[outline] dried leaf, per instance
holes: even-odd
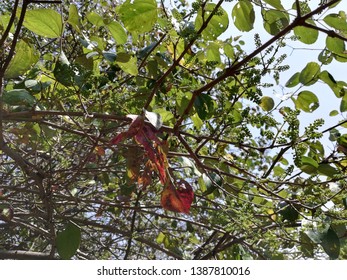
[[[161,146],[156,146],[156,155],[157,157],[155,162],[154,162],[158,172],[159,173],[159,177],[162,183],[165,185],[167,181],[167,169],[168,165],[166,153],[164,151]]]
[[[96,146],[95,149],[96,154],[99,156],[104,156],[105,155],[105,151],[103,147],[99,146]]]
[[[133,137],[136,142],[144,148],[146,155],[155,167],[157,172],[158,172],[159,178],[162,184],[166,185],[167,181],[167,169],[168,165],[166,153],[163,151],[162,145],[165,149],[166,142],[159,139],[156,135],[157,131],[152,125],[144,123],[144,118],[141,116],[128,115],[128,117],[134,119],[129,127],[128,131],[119,134],[111,140],[111,144],[115,145],[119,143],[128,138]],[[128,168],[128,176],[131,180],[135,181],[138,176],[138,172],[132,172],[132,168]],[[148,174],[143,178],[147,177],[145,185],[147,185],[148,178],[150,177],[148,172]]]
[[[142,150],[139,146],[129,146],[126,150],[124,154],[125,158],[126,158],[127,174],[128,183],[131,184],[136,181],[138,180],[140,169],[139,161],[143,155]]]
[[[147,186],[149,186],[152,182],[152,174],[155,167],[151,161],[149,160],[148,160],[145,165],[144,171],[143,171],[141,176],[138,177],[138,185],[142,188],[140,189],[145,190]]]
[[[177,188],[170,183],[163,191],[161,197],[161,204],[164,209],[171,211],[185,213],[189,213],[192,202],[194,198],[194,194],[191,186],[184,180],[180,180]]]
[[[167,180],[167,176],[166,172],[167,162],[166,156],[158,147],[160,146],[154,146],[152,140],[151,142],[143,130],[135,136],[135,140],[144,147],[145,150],[148,157],[156,167],[157,170],[159,175],[160,181],[165,185]]]

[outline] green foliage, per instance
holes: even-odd
[[[59,256],[63,259],[69,259],[74,256],[76,252],[80,245],[81,239],[81,232],[80,228],[73,223],[69,222],[66,226],[64,230],[57,233],[56,240],[56,245]]]
[[[234,7],[232,11],[232,15],[235,26],[241,31],[249,31],[253,29],[253,27],[255,19],[255,14],[253,6],[251,2],[247,0],[241,0],[243,1],[238,1],[238,2]]]
[[[271,97],[265,96],[261,98],[261,100],[260,104],[259,104],[262,109],[266,111],[270,111],[274,108],[275,104],[273,99]]]
[[[124,29],[121,24],[115,21],[113,21],[108,24],[107,23],[107,28],[108,28],[112,36],[118,45],[119,44],[125,44],[127,41],[127,35]]]
[[[319,101],[316,95],[313,93],[309,91],[301,91],[298,95],[298,96],[295,102],[296,106],[296,108],[310,113],[316,110],[319,106]]]
[[[202,31],[202,35],[207,39],[214,40],[224,32],[227,30],[229,23],[229,18],[225,10],[221,8],[217,9],[215,4],[210,3],[205,6],[200,8],[197,15],[195,22],[195,27],[196,31],[200,30],[209,16],[214,13],[207,27]]]
[[[23,39],[18,42],[16,46],[16,52],[11,61],[7,69],[6,70],[4,77],[8,79],[16,78],[21,75],[23,74],[31,68],[34,64],[38,62],[39,58],[39,56],[38,52],[34,49],[33,45],[28,42],[27,40]]]
[[[329,14],[325,16],[323,20],[327,24],[331,27],[338,30],[347,31],[347,27],[346,16],[344,12],[342,11],[341,10],[339,14]]]
[[[278,11],[280,10],[275,10],[269,9],[271,10],[262,10],[263,22],[265,30],[270,34],[273,35],[277,34],[279,32],[289,24],[289,16],[286,12]]]
[[[49,38],[56,38],[61,36],[63,27],[62,18],[60,14],[56,11],[52,9],[36,9],[32,10],[28,10],[26,13],[25,18],[23,25],[30,30],[38,35],[43,36]]]
[[[4,226],[0,239],[0,252],[24,251],[28,257],[37,252],[50,259],[344,259],[347,255],[346,229],[347,211],[346,171],[347,139],[346,133],[347,81],[337,79],[335,68],[346,61],[347,22],[341,1],[291,1],[270,0],[254,1],[164,1],[146,0],[96,1],[66,1],[61,4],[34,1],[23,1],[16,13],[5,3],[0,3],[0,110],[1,120],[0,144],[0,225]],[[316,58],[306,58],[304,51],[316,54]]]
[[[298,38],[300,41],[306,44],[313,44],[317,41],[319,34],[318,30],[310,28],[303,26],[299,26],[295,28],[294,29],[294,33]],[[315,22],[311,20],[312,21],[306,21],[310,24],[314,26],[315,26]]]
[[[23,89],[15,89],[3,93],[3,102],[6,104],[14,106],[18,105],[22,105],[30,108],[31,107],[35,106],[36,102],[36,100],[27,90]]]
[[[157,4],[155,0],[135,0],[132,2],[128,0],[118,8],[118,13],[126,29],[130,32],[143,33],[151,30],[157,19]]]
[[[309,62],[301,72],[299,77],[299,81],[304,85],[311,85],[315,83],[317,79],[317,77],[320,72],[320,65],[314,62]]]

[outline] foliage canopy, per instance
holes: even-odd
[[[346,171],[347,135],[343,133],[347,108],[347,83],[335,79],[327,69],[329,65],[346,62],[347,20],[340,1],[293,1],[289,7],[277,0],[204,1],[165,1],[147,0],[105,1],[52,1],[14,0],[1,2],[0,8],[0,258],[61,259],[291,259],[318,258],[345,259],[347,255],[346,233],[347,207]],[[272,89],[280,84],[283,73],[293,71],[286,63],[288,42],[321,49],[315,61],[307,61],[304,69],[295,69],[283,86],[284,95],[279,98],[274,95]],[[333,107],[328,117],[315,114],[329,100],[338,99],[340,106]],[[326,129],[322,128],[325,120],[336,116],[340,119]],[[244,34],[253,34],[254,40],[246,42],[242,40]],[[317,91],[317,84],[326,89],[323,98]],[[324,36],[325,46],[317,44],[318,38]]]

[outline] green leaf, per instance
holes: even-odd
[[[333,59],[333,55],[329,50],[325,49],[321,51],[318,57],[318,60],[323,64],[327,65],[331,63]]]
[[[59,255],[62,259],[71,259],[71,258],[76,252],[80,245],[81,239],[81,231],[79,227],[75,224],[71,222],[69,222],[64,230],[58,233],[56,237],[56,245],[57,251]]]
[[[341,114],[342,112],[346,112],[347,110],[347,95],[344,95],[342,99],[341,98],[340,109]]]
[[[278,205],[278,213],[282,216],[282,220],[286,220],[292,222],[298,219],[299,215],[299,213],[297,209],[293,205],[289,204],[285,201],[280,201]]]
[[[137,58],[136,57],[126,53],[119,53],[118,55],[117,53],[116,63],[123,71],[132,75],[135,76],[138,74],[137,62]]]
[[[326,39],[326,45],[327,49],[328,49],[334,53],[335,53],[339,54],[344,53],[345,49],[345,45],[344,41],[338,38],[327,36]]]
[[[265,29],[269,34],[274,35],[281,31],[281,30],[289,24],[289,15],[286,13],[281,11],[270,9],[272,10],[266,10],[262,9],[263,24]]]
[[[206,120],[210,118],[214,112],[215,106],[215,101],[207,94],[202,94],[198,95],[194,102],[194,106],[198,115],[201,120]]]
[[[63,85],[68,87],[73,85],[74,81],[75,73],[71,67],[70,64],[65,55],[62,51],[56,63],[53,73],[57,81]]]
[[[283,176],[284,174],[285,176],[285,169],[278,165],[273,168],[273,172],[274,176],[279,177]]]
[[[309,62],[301,72],[299,77],[299,81],[304,85],[311,85],[315,83],[316,81],[316,79],[320,72],[320,66],[315,62]]]
[[[301,160],[301,164],[299,168],[304,172],[308,174],[312,174],[316,172],[319,165],[314,159],[306,156],[302,156]]]
[[[202,194],[204,196],[208,195],[214,192],[217,188],[217,187],[221,187],[223,182],[222,177],[215,173],[212,172],[207,174],[202,174],[200,183],[200,187],[204,190]]]
[[[202,128],[203,124],[203,122],[199,117],[197,113],[196,113],[192,115],[191,118],[196,129],[199,130]]]
[[[345,63],[347,62],[347,51],[343,51],[342,53],[337,53],[339,54],[333,53],[333,57],[336,61],[340,62]]]
[[[311,240],[306,233],[302,232],[300,234],[300,243],[301,251],[305,257],[309,258],[313,258],[314,256],[314,245]]]
[[[249,31],[253,29],[255,18],[255,14],[253,6],[251,2],[247,0],[241,0],[233,7],[232,12],[232,18],[235,25],[240,31]]]
[[[292,6],[292,9],[298,10],[298,8],[300,9],[301,15],[301,16],[306,15],[306,14],[311,12],[310,6],[308,5],[307,1],[295,1]],[[297,5],[297,4],[299,4],[299,8]]]
[[[308,230],[306,231],[305,232],[305,233],[313,242],[317,244],[321,243],[322,240],[325,234],[325,232],[320,232],[316,230]]]
[[[3,102],[9,105],[15,106],[24,105],[22,106],[32,107],[36,105],[37,101],[35,97],[30,94],[27,90],[23,89],[15,89],[3,93]]]
[[[165,239],[166,239],[166,235],[164,233],[160,232],[156,239],[156,242],[159,244],[163,244]]]
[[[285,9],[284,8],[281,3],[281,0],[265,0],[263,1],[270,5],[276,9],[281,10]]]
[[[343,0],[338,0],[338,1],[331,5],[330,4],[328,9],[331,9],[335,7],[340,4],[340,2]]]
[[[115,62],[117,55],[115,53],[111,52],[103,52],[102,54],[105,59],[112,63]]]
[[[300,82],[299,76],[300,78],[300,72],[296,72],[287,82],[285,85],[285,86],[289,88],[297,86]]]
[[[298,38],[300,41],[306,44],[312,44],[316,42],[318,38],[319,34],[318,30],[313,29],[302,26],[299,26],[294,28],[294,33]],[[316,25],[314,21],[310,20],[307,20],[307,22],[313,25]]]
[[[343,198],[342,200],[345,210],[347,210],[347,197]]]
[[[174,119],[175,121],[175,118],[173,114],[169,111],[168,111],[163,108],[158,108],[153,111],[159,114],[160,114],[161,118],[163,123],[171,123]]]
[[[114,21],[107,24],[107,27],[117,44],[125,44],[127,41],[127,36],[126,32],[120,23]]]
[[[220,7],[218,9],[218,13],[213,16],[209,22],[207,26],[202,32],[202,36],[209,40],[214,40],[224,32],[227,30],[229,23],[229,19],[228,15],[224,9]],[[204,22],[210,15],[216,6],[216,4],[210,3],[202,7],[198,10],[197,16],[195,22],[195,30],[197,31],[203,26]],[[203,17],[204,14],[204,19]]]
[[[1,14],[0,19],[0,30],[2,31],[6,29],[9,23],[11,16],[10,14]],[[13,33],[15,32],[15,25],[12,25],[10,29],[10,32]]]
[[[274,108],[275,104],[273,99],[271,97],[265,96],[261,98],[261,101],[259,105],[264,111],[270,111]]]
[[[224,53],[228,58],[233,59],[234,59],[235,55],[234,48],[231,44],[227,43],[224,46]]]
[[[328,254],[331,259],[336,259],[339,257],[340,251],[340,242],[339,238],[333,229],[330,227],[328,231],[324,235],[321,241],[321,245],[326,253]]]
[[[177,96],[176,108],[177,112],[180,116],[183,116],[184,112],[188,105],[192,96],[193,95],[189,92],[182,92],[178,91],[176,96]]]
[[[337,84],[335,79],[334,78],[328,71],[325,70],[323,71],[319,74],[319,79],[326,83],[329,87],[337,86],[335,85]]]
[[[56,11],[52,9],[45,9],[41,9],[29,10],[26,12],[23,24],[25,27],[38,35],[45,37],[52,38],[56,38],[61,36],[63,28],[63,24],[61,15]]]
[[[338,115],[340,113],[336,110],[332,110],[329,114],[329,116],[333,117]]]
[[[338,139],[341,135],[341,133],[335,128],[329,131],[330,136],[329,134],[329,140],[333,142],[338,140]]]
[[[339,14],[332,13],[324,17],[324,22],[334,29],[343,31],[347,31],[347,25],[346,18],[344,18]]]
[[[71,4],[69,8],[68,24],[69,23],[77,32],[81,32],[80,31],[79,24],[80,26],[78,11],[77,6],[75,4]]]
[[[220,55],[219,47],[221,47],[216,43],[212,42],[207,46],[206,51],[206,57],[207,61],[214,61],[219,63],[221,62]]]
[[[186,175],[193,176],[201,176],[201,174],[199,170],[197,168],[194,162],[188,158],[183,156],[182,157],[178,157],[178,161],[182,164],[181,165],[185,170]],[[188,173],[187,171],[188,169]]]
[[[295,102],[296,108],[304,111],[310,113],[316,110],[319,106],[319,102],[318,98],[315,94],[310,91],[303,91],[299,93],[296,101]]]
[[[39,53],[34,49],[32,45],[25,40],[24,39],[18,41],[15,51],[15,54],[11,60],[7,69],[6,70],[4,77],[7,79],[16,78],[26,73],[39,59]]]
[[[342,134],[344,135],[337,136],[338,138],[337,137],[337,142],[338,144],[343,146],[343,147],[347,148],[347,134]],[[336,136],[334,137],[336,138]]]
[[[157,20],[157,4],[155,0],[136,0],[132,1],[128,0],[117,9],[117,10],[120,17],[126,28],[129,32],[133,32],[142,33],[150,31]]]
[[[338,170],[330,165],[331,164],[322,163],[320,165],[319,163],[318,171],[319,173],[329,177],[331,178],[335,175],[338,174]]]
[[[104,26],[104,21],[102,17],[98,14],[94,12],[89,12],[86,16],[87,20],[94,25],[98,27]]]
[[[345,96],[344,90],[344,86],[341,82],[337,82],[334,78],[328,71],[324,70],[318,75],[319,79],[327,84],[338,98]]]

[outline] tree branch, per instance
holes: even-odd
[[[4,259],[23,260],[46,260],[55,259],[51,257],[50,254],[38,252],[29,251],[15,250],[10,250],[8,251],[4,250],[0,250],[0,259]]]
[[[18,9],[19,0],[16,0],[13,7],[13,11],[12,11],[10,19],[4,32],[0,40],[0,46],[4,51],[4,43],[7,38],[13,24],[16,17],[17,7]]]

